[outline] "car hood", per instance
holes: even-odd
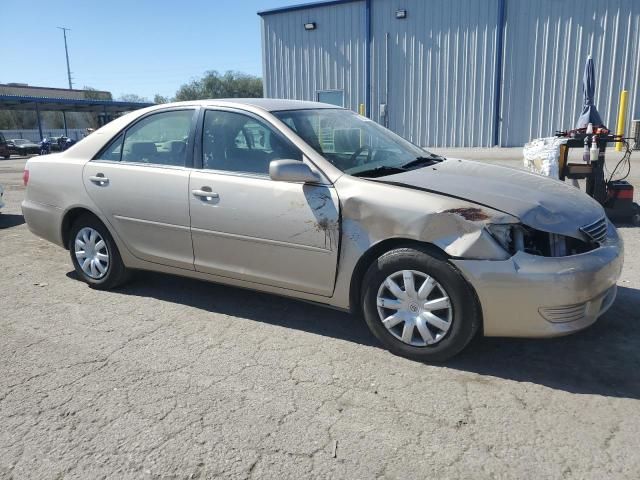
[[[428,191],[465,200],[503,212],[519,218],[524,224],[543,231],[572,236],[579,236],[579,227],[589,224],[605,216],[601,205],[578,189],[564,182],[521,170],[472,161],[456,159],[447,159],[441,163],[431,166],[387,176],[377,179],[384,182]]]

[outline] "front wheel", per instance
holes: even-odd
[[[74,223],[71,229],[68,245],[73,265],[79,277],[93,288],[104,290],[115,288],[125,282],[128,278],[128,272],[123,263],[116,245],[105,226],[96,218],[91,215],[82,215]]]
[[[481,318],[475,294],[470,286],[458,271],[439,252],[419,247],[397,248],[384,254],[371,265],[364,277],[362,304],[365,319],[372,332],[387,349],[398,355],[420,361],[444,361],[459,353],[471,340],[480,326]]]

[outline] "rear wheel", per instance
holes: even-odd
[[[68,245],[73,265],[79,277],[93,288],[106,290],[117,287],[126,281],[129,275],[127,270],[123,263],[116,245],[105,226],[96,218],[91,215],[82,215],[74,223],[71,229]]]
[[[438,252],[420,248],[412,247],[396,249],[386,253],[371,265],[364,278],[362,305],[365,319],[372,332],[386,348],[398,355],[421,361],[443,361],[460,352],[474,336],[480,326],[480,314],[475,295],[471,287],[457,270]]]

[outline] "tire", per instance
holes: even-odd
[[[388,350],[397,355],[418,361],[435,362],[445,361],[462,351],[472,339],[480,327],[481,319],[480,309],[473,289],[456,269],[449,263],[444,255],[434,249],[411,246],[392,250],[379,257],[368,269],[363,279],[362,298],[362,309],[366,323],[374,335]],[[400,288],[401,297],[396,297],[386,283],[389,278]],[[413,289],[409,288],[411,295],[407,295],[405,280],[408,271],[412,277]],[[402,321],[393,326],[400,318],[409,318],[408,322]],[[383,322],[383,316],[387,321],[388,328]],[[398,337],[411,338],[410,342]],[[441,306],[446,309],[430,309]]]
[[[73,265],[78,276],[93,289],[106,290],[115,288],[126,282],[130,275],[123,263],[117,247],[106,227],[95,217],[89,214],[83,214],[73,224],[70,231],[68,246]],[[86,272],[81,265],[79,259],[88,258],[76,251],[76,241],[79,236],[81,241],[89,239],[86,252],[79,246],[79,250],[89,254],[90,261],[87,267],[91,272]],[[96,232],[95,241],[91,242],[91,231]],[[108,260],[103,260],[106,253]],[[99,244],[101,239],[105,245]],[[92,242],[97,247],[93,249]],[[95,266],[91,266],[92,260]]]

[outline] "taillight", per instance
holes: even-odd
[[[29,179],[29,171],[28,169],[24,169],[23,174],[23,183],[25,187],[27,186]]]

